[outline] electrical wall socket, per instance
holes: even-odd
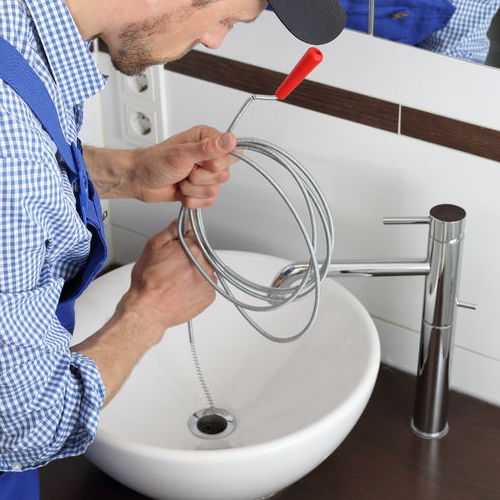
[[[130,96],[148,100],[149,101],[154,101],[154,83],[151,77],[151,73],[142,72],[140,75],[130,76],[121,75],[120,82],[121,91]]]
[[[138,105],[134,103],[125,103],[124,110],[125,121],[124,126],[125,137],[128,141],[144,143],[145,144],[155,144],[160,142],[159,129],[158,123],[159,119],[158,114],[155,110],[147,108],[143,105]]]
[[[140,146],[152,145],[166,139],[168,135],[166,113],[166,84],[165,71],[162,65],[147,68],[143,73],[134,76],[118,75],[118,99],[120,111],[120,127],[122,138],[131,145]]]

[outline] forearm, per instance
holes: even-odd
[[[101,148],[85,145],[83,147],[86,166],[91,179],[101,198],[128,198],[133,197],[130,191],[130,176],[135,160],[135,156],[138,150],[120,150]]]
[[[97,366],[105,388],[104,406],[108,403],[116,394],[126,380],[133,369],[145,353],[163,337],[164,329],[152,324],[148,324],[142,315],[140,316],[132,311],[118,312],[98,331],[79,344],[75,345],[71,349],[90,358]]]
[[[110,401],[123,384],[143,355],[153,346],[160,342],[168,328],[185,323],[206,309],[215,300],[215,292],[205,279],[192,264],[177,239],[176,222],[151,238],[134,266],[131,275],[131,286],[121,299],[112,318],[97,332],[71,349],[93,360],[98,369],[105,388],[104,404]],[[191,236],[187,235],[185,239],[191,251],[208,274],[213,276],[213,270],[203,258],[201,251],[195,244]]]
[[[101,198],[130,198],[148,202],[180,201],[188,208],[195,209],[213,204],[218,194],[219,184],[226,181],[229,176],[228,167],[237,160],[230,154],[237,145],[237,138],[233,134],[220,132],[209,127],[198,126],[169,138],[155,145],[133,150],[114,150],[89,146],[84,146],[84,156],[90,176]]]

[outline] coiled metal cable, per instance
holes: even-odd
[[[234,151],[231,154],[251,167],[268,181],[289,209],[303,236],[309,255],[309,268],[297,286],[276,288],[252,282],[229,268],[218,256],[209,243],[204,227],[201,210],[182,207],[178,219],[178,231],[180,243],[195,266],[216,291],[236,306],[239,311],[256,330],[269,340],[282,343],[291,342],[301,337],[310,327],[316,318],[319,305],[320,283],[326,276],[334,245],[334,231],[332,217],[326,200],[318,184],[301,163],[280,147],[265,140],[254,138],[239,138],[236,148],[240,151],[252,151],[269,158],[290,175],[301,192],[308,214],[310,234],[296,209],[283,189],[266,170],[246,154]],[[315,297],[313,307],[310,317],[305,326],[297,333],[285,338],[273,335],[264,330],[246,311],[271,311],[313,292]],[[188,218],[196,240],[205,258],[215,271],[218,282],[212,280],[193,255],[184,239]],[[319,267],[317,253],[318,234],[316,214],[322,225],[326,250],[322,265]],[[228,285],[233,286],[249,296],[259,299],[266,304],[256,305],[237,300]],[[275,96],[258,96],[254,95],[247,100],[231,124],[228,131],[233,129],[250,103],[255,99],[276,100]]]
[[[187,255],[203,276],[216,291],[232,303],[249,323],[262,335],[270,341],[281,343],[292,342],[302,337],[311,327],[317,316],[320,297],[320,283],[326,277],[334,246],[334,231],[332,217],[325,197],[316,181],[301,163],[287,152],[278,146],[262,139],[247,137],[238,139],[236,149],[231,154],[252,168],[266,179],[289,209],[304,239],[308,254],[308,268],[301,281],[293,286],[277,288],[256,283],[236,272],[224,263],[210,245],[204,227],[201,210],[182,207],[178,217],[178,230],[179,240]],[[303,328],[288,337],[277,336],[267,331],[249,315],[248,311],[261,312],[275,310],[311,293],[315,296],[310,316]],[[308,225],[304,222],[285,191],[270,173],[245,152],[252,152],[268,158],[288,173],[301,194],[307,211]],[[187,226],[188,219],[195,238],[205,258],[215,271],[218,281],[212,280],[191,252],[184,238]],[[189,333],[193,357],[200,381],[211,407],[213,403],[201,371],[194,346],[193,327],[189,324]],[[247,100],[231,123],[228,132],[233,129],[250,103],[256,99],[269,100],[277,100],[275,96],[262,96],[254,95]],[[233,293],[231,286],[258,301],[259,305],[237,299]],[[321,266],[317,255],[319,235],[323,235],[325,252]],[[318,231],[318,220],[322,230]]]

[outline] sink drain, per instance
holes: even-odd
[[[236,418],[226,410],[218,408],[205,408],[197,411],[190,416],[188,420],[188,426],[190,430],[195,436],[206,439],[219,439],[227,436],[235,430],[236,426]]]

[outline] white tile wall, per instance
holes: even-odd
[[[113,226],[113,240],[115,252],[114,253],[114,260],[119,263],[123,264],[127,264],[136,260],[140,252],[147,242],[147,236],[137,233],[136,232],[119,226],[115,224]]]
[[[459,310],[452,384],[458,389],[499,405],[500,355],[500,267],[497,256],[500,252],[500,199],[497,193],[500,182],[500,165],[492,161],[284,104],[267,102],[253,104],[236,131],[240,135],[252,135],[276,142],[300,158],[322,185],[333,210],[336,230],[336,258],[401,258],[424,257],[426,249],[426,228],[420,227],[382,226],[381,220],[384,215],[426,215],[432,206],[439,203],[453,203],[463,206],[468,212],[460,299],[479,304],[478,312]],[[500,129],[500,92],[500,72],[351,32],[347,32],[323,52],[328,56],[313,76],[315,80],[486,126]],[[210,240],[216,247],[252,250],[296,259],[304,256],[301,244],[286,212],[264,183],[244,166],[238,164],[232,168],[232,180],[223,187],[221,197],[215,206],[204,212]],[[352,278],[341,282],[356,294],[376,319],[382,342],[384,361],[412,372],[416,368],[423,278]],[[245,98],[245,93],[169,72],[167,84],[170,132],[174,133],[203,122],[224,129]],[[301,55],[304,47],[290,36],[266,13],[263,19],[234,31],[219,55],[286,72]],[[118,200],[112,203],[116,255],[129,262],[138,256],[147,236],[161,229],[177,214],[176,204],[146,205],[138,202]],[[104,94],[103,104],[107,145],[123,147],[116,130],[113,88],[111,84]]]
[[[101,98],[99,94],[93,96],[85,102],[84,111],[84,121],[80,133],[81,140],[88,144],[98,147],[102,147],[104,144],[104,125],[102,120],[101,103]]]
[[[364,34],[345,29],[335,41],[320,48],[324,54],[324,62],[316,68],[310,79],[320,82],[450,117],[500,130],[500,94],[498,90],[500,83],[500,74],[496,68],[479,65],[382,39],[370,37]],[[217,51],[218,55],[288,73],[308,46],[292,37],[271,12],[266,11],[255,23],[236,28],[229,36],[225,44]],[[210,51],[200,46],[199,50]]]

